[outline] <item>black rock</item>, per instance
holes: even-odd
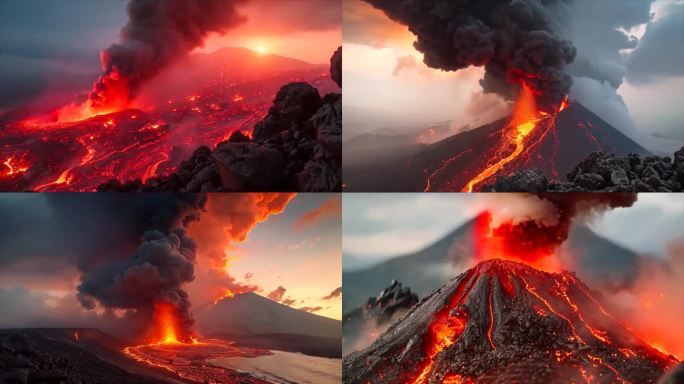
[[[330,70],[331,78],[336,82],[339,87],[342,87],[342,47],[340,46],[334,53],[330,60]]]

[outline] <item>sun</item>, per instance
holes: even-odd
[[[258,45],[260,46],[256,46],[254,49],[258,54],[263,55],[267,54],[268,52],[268,51],[267,47],[263,45]]]

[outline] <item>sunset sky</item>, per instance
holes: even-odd
[[[100,62],[100,51],[119,41],[119,32],[128,20],[125,0],[93,1],[63,0],[42,2],[17,0],[2,0],[0,4],[0,90],[0,110],[33,100],[47,90],[54,94],[64,90],[71,92],[88,90],[101,69]],[[196,52],[212,52],[224,47],[245,47],[263,54],[276,54],[317,64],[328,64],[331,56],[337,47],[341,45],[341,9],[337,0],[249,0],[240,6],[240,12],[248,20],[223,35],[211,34]]]
[[[577,68],[569,67],[575,83],[569,95],[653,152],[670,154],[684,144],[684,112],[681,107],[684,103],[684,43],[681,38],[684,31],[681,20],[684,15],[684,2],[672,0],[617,2],[609,1],[574,2],[567,6],[567,18],[561,21],[564,36],[572,41],[578,49],[578,61],[587,59],[595,69],[621,77],[617,88],[605,81],[578,75]],[[481,67],[471,67],[455,72],[445,72],[427,67],[423,62],[423,55],[412,46],[415,36],[404,26],[392,21],[380,11],[362,1],[346,0],[343,4],[343,28],[345,83],[344,103],[345,113],[345,141],[358,134],[386,127],[417,129],[439,122],[450,121],[452,132],[477,127],[506,115],[511,107],[499,96],[482,93],[479,82],[484,72]],[[658,57],[657,64],[652,60],[643,57]],[[626,48],[637,40],[636,48]]]
[[[0,327],[35,326],[94,326],[104,314],[102,305],[89,312],[79,303],[77,286],[84,279],[98,280],[102,273],[129,261],[140,244],[142,234],[153,229],[163,230],[156,223],[165,222],[187,209],[189,202],[201,198],[197,195],[150,194],[144,195],[126,194],[108,195],[86,194],[3,194],[0,198]],[[264,196],[275,196],[279,194],[212,194],[199,214],[199,219],[186,221],[187,233],[197,246],[193,281],[181,284],[181,288],[187,292],[193,308],[212,302],[222,290],[221,281],[232,287],[248,287],[259,294],[298,309],[307,308],[310,313],[341,320],[341,296],[338,289],[341,285],[341,198],[335,194],[302,194],[291,197],[280,198],[280,208],[257,208]],[[229,264],[218,263],[207,254],[213,250],[223,253],[230,259]],[[278,298],[271,295],[274,291],[283,293]]]

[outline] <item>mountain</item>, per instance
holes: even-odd
[[[206,335],[219,334],[253,335],[264,334],[295,334],[329,338],[340,338],[341,321],[320,316],[290,307],[273,301],[251,292],[223,299],[215,304],[198,308],[194,313],[200,332]]]
[[[414,154],[410,153],[395,161],[383,163],[369,162],[363,167],[356,167],[345,172],[345,183],[348,191],[396,191],[405,192],[430,190],[435,191],[461,191],[468,183],[490,166],[514,153],[515,146],[509,142],[505,133],[512,118],[508,117],[477,128],[457,134],[426,147]],[[523,141],[523,148],[521,154],[505,164],[494,174],[474,186],[476,190],[497,175],[507,175],[517,170],[531,168],[538,168],[544,171],[548,178],[556,180],[563,179],[588,153],[602,151],[622,155],[632,153],[648,155],[648,151],[579,103],[574,102],[560,112],[542,118],[535,128]]]
[[[152,384],[173,383],[177,384],[189,382],[162,368],[141,364],[124,356],[121,352],[126,345],[121,341],[97,329],[89,328],[26,328],[22,329],[0,329],[0,383],[84,383],[125,384],[148,383]]]
[[[393,280],[398,280],[422,297],[447,282],[453,275],[453,264],[469,260],[474,244],[472,243],[475,218],[453,231],[440,240],[417,252],[396,257],[364,269],[343,273],[343,313],[348,312],[365,302],[369,297],[373,297]],[[579,225],[572,229],[566,247],[573,250],[573,256],[577,261],[577,274],[594,287],[618,287],[627,283],[637,272],[639,256],[633,252],[610,241],[596,234],[588,227]]]
[[[368,348],[345,357],[343,364],[344,383],[394,383],[399,382],[420,384],[433,383],[572,383],[581,382],[604,383],[653,383],[669,368],[678,363],[674,357],[665,355],[644,342],[603,309],[598,297],[571,272],[547,273],[519,263],[495,259],[485,261],[448,282],[424,299],[384,333]]]

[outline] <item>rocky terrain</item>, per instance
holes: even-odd
[[[555,273],[542,272],[524,264],[495,259],[485,261],[455,278],[422,300],[367,348],[347,355],[343,361],[344,383],[520,383],[574,383],[581,382],[604,383],[655,383],[677,360],[654,349],[631,333],[605,310],[600,297],[569,272]]]
[[[482,191],[491,192],[580,192],[584,191],[607,192],[680,192],[684,190],[684,146],[674,153],[673,159],[669,157],[649,156],[643,158],[633,153],[625,157],[620,157],[604,152],[595,152],[590,154],[578,164],[574,168],[567,176],[567,181],[549,181],[542,170],[536,169],[528,169],[516,171],[512,175],[497,177],[495,183],[484,187]]]
[[[35,383],[84,384],[96,383],[103,384],[135,384],[143,382],[151,384],[174,383],[185,383],[186,381],[161,368],[151,367],[143,367],[122,355],[121,351],[124,347],[122,342],[96,329],[0,329],[0,384],[31,384]]]
[[[295,82],[283,86],[278,92],[265,118],[255,125],[251,138],[237,130],[227,141],[218,144],[214,149],[204,146],[198,148],[188,160],[182,162],[175,172],[165,177],[152,177],[144,183],[138,179],[122,183],[115,178],[98,186],[97,191],[149,192],[162,191],[187,192],[239,191],[298,191],[317,192],[340,191],[342,186],[341,163],[342,106],[341,94],[331,93],[321,97],[317,89],[307,83]],[[331,78],[342,87],[341,46],[331,58]]]
[[[343,338],[343,355],[351,350],[356,349],[361,345],[366,345],[373,341],[374,336],[376,336],[389,326],[392,322],[407,311],[419,301],[418,296],[407,287],[403,287],[400,282],[393,280],[388,287],[381,291],[378,296],[369,298],[366,303],[344,315],[342,332]]]

